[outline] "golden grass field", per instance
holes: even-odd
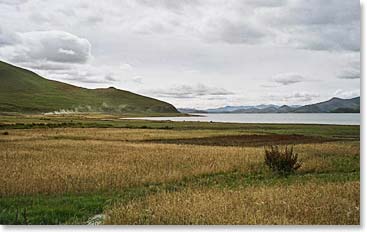
[[[339,183],[329,183],[322,185],[313,182],[304,184],[283,185],[267,187],[253,187],[239,188],[234,190],[228,189],[191,189],[180,192],[168,193],[164,192],[150,197],[142,201],[134,201],[126,205],[117,205],[108,212],[107,224],[248,224],[253,225],[278,224],[359,224],[358,216],[360,211],[359,193],[360,191],[359,182]]]
[[[260,146],[216,146],[189,144],[161,143],[155,142],[160,140],[190,138],[210,138],[218,136],[250,134],[244,130],[175,130],[109,128],[44,128],[40,129],[9,129],[9,135],[0,135],[0,195],[3,199],[3,205],[7,205],[5,201],[16,201],[21,198],[73,196],[82,196],[89,194],[119,193],[132,189],[142,189],[143,195],[129,195],[129,199],[120,196],[102,207],[102,213],[106,215],[105,224],[359,224],[360,205],[359,168],[359,140],[347,140],[295,145],[295,150],[299,155],[302,165],[295,175],[288,178],[274,176],[264,165],[264,148]],[[13,214],[9,213],[6,217],[11,220]],[[32,220],[30,215],[25,222]]]

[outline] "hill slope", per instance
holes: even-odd
[[[334,97],[327,101],[322,102],[314,104],[306,105],[298,108],[293,112],[302,113],[310,113],[308,112],[317,113],[339,112],[342,112],[348,110],[356,112],[358,111],[359,113],[360,105],[360,97],[357,97],[349,99],[343,99]]]
[[[360,113],[360,97],[357,97],[349,99],[343,99],[334,97],[330,100],[313,104],[301,106],[295,105],[288,106],[288,105],[279,106],[275,105],[268,105],[246,106],[228,106],[212,109],[205,110],[191,109],[190,108],[184,109],[178,109],[182,112],[189,113]]]
[[[14,112],[37,113],[67,110],[82,112],[104,112],[127,113],[178,113],[177,109],[172,105],[165,102],[139,95],[126,91],[117,89],[112,87],[105,89],[88,89],[46,79],[28,70],[17,67],[0,61],[0,112]]]

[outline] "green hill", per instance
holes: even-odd
[[[88,89],[46,79],[28,70],[17,67],[0,61],[0,112],[44,113],[45,112],[59,111],[96,112],[123,113],[178,113],[177,109],[172,105],[165,102],[154,99],[111,87],[104,89]]]
[[[298,108],[293,112],[300,113],[333,113],[331,112],[340,113],[355,113],[360,111],[360,97],[357,97],[349,99],[343,99],[335,97],[331,99],[330,100],[314,104],[306,105]]]

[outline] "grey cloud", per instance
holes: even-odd
[[[198,84],[193,86],[187,85],[174,86],[174,87],[167,89],[160,89],[148,91],[155,95],[160,97],[179,98],[191,98],[207,96],[217,96],[232,95],[233,93],[223,88],[220,88],[210,87],[203,84]]]
[[[19,5],[27,2],[29,0],[0,0],[0,4],[15,5]]]
[[[351,70],[346,70],[341,73],[338,77],[340,79],[360,79],[360,70],[356,70],[350,69]]]
[[[272,84],[262,84],[259,86],[266,88],[274,88],[279,86],[280,85]]]
[[[262,38],[265,34],[262,32],[257,28],[250,23],[238,22],[232,22],[227,20],[223,20],[219,22],[213,22],[213,24],[218,25],[212,29],[216,30],[215,31],[212,36],[214,37],[217,36],[219,37],[216,39],[229,43],[237,44],[242,43],[249,43],[247,44],[259,43]]]
[[[311,0],[307,1],[301,0],[286,1],[276,0],[265,1],[261,0],[249,0],[236,5],[238,10],[233,7],[225,10],[230,12],[228,15],[210,18],[207,24],[193,26],[200,26],[203,37],[206,41],[220,41],[231,44],[247,44],[274,45],[292,47],[301,49],[320,50],[347,51],[360,51],[360,7],[358,1],[350,1],[330,0],[325,3],[320,4],[320,0]],[[204,18],[208,18],[205,12],[202,12]]]
[[[258,12],[258,18],[265,25],[271,26],[278,35],[284,41],[282,44],[302,49],[321,50],[335,50],[360,51],[360,5],[359,1],[350,1],[330,0],[322,3],[318,0],[311,0],[307,1],[299,0],[289,1],[287,6],[274,9],[263,9]]]
[[[341,80],[336,78],[357,78],[357,71],[347,64],[349,58],[342,58],[343,54],[350,50],[359,55],[359,1],[283,0],[233,0],[161,1],[135,0],[79,1],[67,0],[62,2],[40,1],[29,1],[21,6],[1,5],[0,57],[5,60],[46,73],[45,77],[62,80],[67,78],[74,83],[108,83],[114,79],[118,79],[113,85],[133,91],[141,91],[137,86],[139,78],[135,82],[130,78],[141,75],[148,78],[143,80],[153,89],[163,88],[159,82],[183,84],[191,88],[192,94],[188,91],[177,89],[162,90],[168,97],[172,103],[180,102],[204,105],[210,104],[209,97],[214,102],[226,104],[228,99],[221,101],[217,98],[226,97],[232,102],[234,95],[205,95],[203,91],[198,91],[192,81],[207,82],[217,89],[223,86],[248,96],[235,103],[249,102],[251,98],[256,102],[264,93],[261,84],[267,84],[266,92],[270,92],[274,86],[285,86],[278,89],[314,91],[325,96],[325,92],[332,93],[336,88],[357,89],[359,85],[359,79],[351,80]],[[39,35],[35,36],[29,35],[26,31],[52,30],[65,30],[78,36],[74,41],[81,41],[83,37],[87,38],[93,46],[93,59],[89,59],[90,53],[87,43],[72,42],[61,39],[60,44],[71,43],[72,46],[58,46],[56,38],[44,39]],[[316,76],[329,85],[320,85],[320,82],[311,82],[308,78],[305,83],[286,80],[262,82],[263,78],[287,71],[285,68],[310,78]],[[134,70],[119,70],[119,62],[133,64]],[[103,84],[79,84],[83,86],[95,87]],[[285,96],[278,96],[281,100],[289,97],[288,91]],[[184,72],[193,69],[200,71],[196,73]],[[294,94],[295,99],[302,99],[300,95]],[[7,0],[10,3],[22,1]],[[304,100],[308,96],[303,94]]]
[[[144,34],[155,34],[159,35],[166,34],[184,34],[197,37],[207,42],[221,42],[231,44],[252,44],[261,43],[264,36],[270,34],[270,31],[261,26],[256,24],[250,15],[244,19],[243,12],[237,12],[237,4],[226,4],[220,1],[216,4],[210,1],[195,1],[191,0],[185,1],[148,1],[142,0],[137,1],[151,7],[155,7],[159,6],[164,9],[155,9],[148,11],[147,17],[145,14],[138,20],[132,22],[129,26],[133,28],[133,32]],[[222,11],[230,12],[227,14],[214,14],[218,9],[223,7]],[[172,14],[178,9],[180,10],[188,8],[190,9],[183,11],[179,14]],[[252,14],[250,10],[246,9],[246,13]],[[154,14],[154,18],[148,15]]]
[[[181,9],[187,6],[194,6],[200,4],[200,1],[198,0],[182,0],[178,1],[166,0],[138,0],[136,1],[147,6],[152,7],[162,7],[167,9],[176,11]]]
[[[47,66],[57,66],[57,63],[86,63],[91,56],[91,45],[88,40],[81,38],[69,33],[61,31],[32,31],[34,32],[17,33],[17,38],[14,42],[0,50],[0,55],[7,57],[11,61],[17,63],[33,63],[33,66],[39,66],[41,69],[43,65],[47,70]]]
[[[287,2],[287,0],[249,0],[242,2],[245,4],[252,5],[256,7],[277,7],[285,5]]]
[[[68,18],[74,18],[80,21],[80,22],[89,26],[97,24],[102,22],[103,20],[103,14],[97,11],[98,12],[91,12],[85,11],[81,14],[79,10],[78,13],[76,8],[69,9],[71,8],[69,7],[64,7],[60,9],[59,8],[57,12]],[[38,15],[33,16],[36,21],[39,16],[42,21],[42,18],[46,18],[48,19],[54,17],[54,15],[42,16],[42,14],[38,13],[36,14]],[[83,9],[83,7],[79,6],[80,7]]]
[[[268,19],[273,24],[296,25],[321,25],[348,24],[351,22],[358,22],[360,14],[360,5],[359,1],[326,0],[321,5],[319,0],[294,0],[289,2],[286,7],[279,8],[274,11],[266,11],[270,14]]]
[[[286,85],[294,84],[297,83],[302,82],[306,79],[301,75],[296,73],[282,73],[275,75],[272,79],[272,81],[279,84]]]
[[[78,76],[80,77],[76,78],[73,76],[65,75],[64,77],[60,77],[66,80],[72,81],[76,81],[81,83],[85,83],[100,84],[104,84],[108,82],[111,82],[109,81],[104,80],[89,78],[91,77],[84,77]]]
[[[285,97],[287,100],[291,99],[295,99],[301,101],[310,101],[314,99],[315,98],[320,96],[319,94],[303,92],[297,92],[289,96],[285,96]]]
[[[283,95],[269,95],[268,97],[273,100],[277,101],[286,102],[309,102],[320,96],[319,94],[307,92],[292,92],[294,93]]]
[[[230,98],[226,95],[224,96],[220,96],[208,97],[207,100],[230,100],[227,98]]]
[[[150,20],[146,20],[148,21],[143,21],[134,25],[133,30],[135,32],[141,34],[164,34],[172,32],[174,30],[174,26],[175,22],[165,21],[164,22],[160,21]]]
[[[93,16],[88,16],[85,21],[87,24],[95,24],[103,22],[103,18],[102,16],[98,16],[92,15]]]
[[[0,26],[0,47],[14,44],[18,42],[19,38],[15,33]]]
[[[130,81],[135,83],[138,84],[142,84],[143,82],[143,78],[139,76],[135,76],[131,78]]]
[[[103,84],[113,82],[117,81],[116,80],[111,74],[104,74],[100,72],[96,72],[92,69],[84,69],[79,67],[79,69],[75,67],[69,67],[69,69],[61,70],[39,70],[40,74],[49,78],[56,79],[61,79],[64,81],[69,81],[81,83],[98,84]]]
[[[343,70],[336,76],[340,79],[360,79],[361,73],[360,60],[360,56],[358,54],[346,56],[348,57],[348,61],[347,61]]]
[[[29,62],[27,63],[20,63],[21,66],[25,67],[30,68],[35,71],[48,78],[65,80],[75,82],[82,83],[103,84],[122,81],[127,82],[138,84],[142,84],[142,77],[134,75],[133,68],[128,64],[122,64],[118,67],[114,66],[106,65],[95,66],[90,64],[66,63],[50,62],[37,62],[35,63]]]
[[[134,76],[130,78],[125,78],[121,79],[115,76],[118,74],[111,73],[107,73],[109,74],[105,75],[104,80],[107,82],[117,82],[121,80],[123,80],[125,82],[129,82],[137,84],[142,84],[143,82],[143,78],[139,76]]]
[[[360,89],[351,90],[347,91],[341,89],[337,89],[339,90],[336,90],[334,94],[333,95],[333,96],[337,96],[338,97],[347,99],[360,96]]]
[[[294,29],[295,35],[290,37],[289,42],[293,46],[304,49],[319,50],[333,50],[360,51],[360,30],[358,26],[350,25],[341,26],[337,25],[333,26],[331,25],[329,26],[301,27]]]
[[[360,42],[359,1],[352,1],[330,0],[321,4],[319,0],[275,0],[215,1],[215,5],[211,0],[189,0],[183,1],[161,0],[156,1],[144,0],[138,0],[126,3],[124,9],[128,9],[132,12],[142,12],[134,14],[125,13],[121,20],[127,28],[138,34],[154,34],[159,36],[164,34],[196,36],[207,42],[221,42],[231,44],[250,44],[283,46],[301,49],[320,50],[337,50],[360,51]],[[96,12],[87,24],[93,24],[101,22],[100,15]],[[180,14],[176,14],[178,10]]]
[[[69,33],[61,31],[35,31],[20,34],[23,44],[23,46],[27,48],[23,50],[22,55],[23,56],[18,58],[23,60],[26,56],[26,59],[43,60],[56,62],[77,63],[86,63],[91,55],[91,45],[87,39],[81,38]]]
[[[103,80],[90,79],[92,78],[86,77],[78,77],[78,79],[73,78],[75,77],[69,76],[65,75],[67,76],[61,77],[59,77],[65,80],[72,81],[76,81],[80,83],[84,83],[99,84],[103,84],[107,82]]]
[[[128,29],[139,34],[175,34],[199,37],[207,42],[221,42],[231,44],[244,44],[275,45],[304,49],[319,50],[341,50],[360,51],[360,10],[359,1],[328,0],[322,3],[318,0],[249,0],[243,1],[233,0],[221,1],[199,0],[182,0],[178,1],[166,0],[136,0],[121,2],[105,2],[100,4],[86,3],[65,4],[54,8],[55,12],[47,11],[43,15],[36,11],[31,11],[29,17],[36,19],[38,24],[54,24],[61,27],[65,22],[65,15],[69,15],[68,20],[77,25],[91,26],[101,23],[108,23],[108,27],[115,27],[114,31],[121,29]]]
[[[32,61],[18,62],[19,65],[25,67],[32,69],[39,70],[53,70],[56,72],[62,70],[62,72],[66,72],[64,71],[70,69],[70,65],[66,63],[62,63],[50,61],[40,60],[34,60]]]
[[[64,8],[66,7],[59,9],[58,8],[58,12],[62,13],[63,14],[68,17],[72,17],[77,16],[77,14],[75,10],[76,9]]]
[[[49,16],[42,12],[32,12],[28,15],[28,19],[38,24],[44,24],[50,21],[50,20]]]
[[[115,82],[119,80],[117,78],[113,76],[114,75],[110,73],[104,76],[106,77],[104,79],[111,82]]]

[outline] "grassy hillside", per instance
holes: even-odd
[[[126,91],[117,89],[112,87],[105,89],[88,89],[46,79],[28,70],[23,69],[0,61],[0,112],[15,112],[34,113],[67,110],[83,112],[89,111],[94,112],[135,113],[176,113],[178,112],[174,106],[165,102],[139,95]]]
[[[344,99],[333,97],[335,98],[330,99],[330,100],[314,104],[303,106],[295,110],[295,112],[300,113],[307,113],[312,112],[317,113],[340,112],[354,113],[359,112],[360,106],[360,97],[357,97],[349,99]]]

